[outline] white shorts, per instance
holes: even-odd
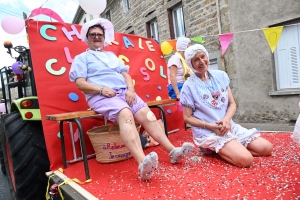
[[[216,133],[212,132],[210,133],[197,138],[194,137],[194,141],[198,146],[203,148],[205,149],[209,149],[217,153],[218,153],[221,148],[228,142],[235,139],[239,142],[246,147],[252,141],[261,136],[257,133],[257,129],[253,128],[251,129],[247,129],[238,124],[234,124],[236,125],[232,128],[233,132],[229,131],[226,135],[222,136],[216,134]]]

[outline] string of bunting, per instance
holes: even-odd
[[[278,27],[267,28],[248,30],[244,31],[234,32],[224,34],[212,35],[202,36],[198,36],[190,38],[192,41],[197,42],[203,44],[206,42],[203,38],[208,37],[214,37],[218,36],[221,45],[222,55],[225,53],[232,40],[232,39],[235,34],[248,32],[257,31],[263,31],[267,41],[269,45],[272,52],[272,54],[275,50],[281,35],[284,26],[276,26]],[[161,43],[161,50],[164,55],[167,55],[171,54],[173,50],[176,51],[176,40],[166,40]],[[292,26],[299,25],[300,23],[295,24],[285,25],[285,27],[288,26]]]

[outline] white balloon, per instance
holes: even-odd
[[[105,0],[79,0],[79,4],[84,11],[88,14],[95,15],[99,15],[105,10],[107,3],[107,1]]]

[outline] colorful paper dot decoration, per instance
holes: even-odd
[[[299,108],[300,106],[300,101],[299,103]]]
[[[172,113],[170,109],[168,109],[167,112],[169,114],[171,114]]]
[[[163,99],[159,96],[157,96],[156,99],[156,101],[159,101]]]
[[[77,102],[79,99],[78,95],[75,93],[70,93],[69,95],[69,99],[72,101]]]
[[[146,97],[148,100],[150,97],[150,95],[147,94]]]
[[[161,90],[163,88],[160,86],[158,86],[158,90]]]
[[[61,138],[60,132],[58,132],[57,137],[60,138]]]

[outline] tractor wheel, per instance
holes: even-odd
[[[45,172],[49,171],[49,166],[50,166],[44,139],[43,130],[41,121],[24,121],[18,112],[14,112],[3,116],[2,115],[1,124],[1,141],[3,149],[4,164],[5,164],[8,182],[13,200],[36,200],[45,199],[46,189],[48,180],[45,174]]]
[[[5,171],[4,161],[2,149],[1,142],[0,144],[0,162],[1,170],[4,175],[6,175],[6,169]],[[2,133],[0,131],[0,137]]]

